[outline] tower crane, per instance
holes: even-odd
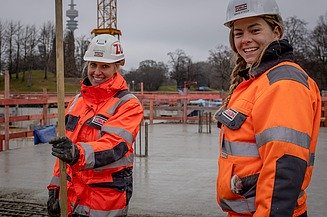
[[[120,37],[121,33],[121,32],[117,27],[117,0],[97,0],[97,28],[93,29],[91,33],[95,35],[102,34],[109,34]]]

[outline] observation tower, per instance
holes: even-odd
[[[69,3],[70,9],[66,10],[66,15],[69,19],[66,24],[67,27],[70,31],[74,32],[74,30],[76,30],[78,25],[78,21],[74,19],[77,17],[78,17],[78,11],[76,10],[75,9],[76,4],[74,4],[74,0],[71,0],[71,1],[70,5]]]

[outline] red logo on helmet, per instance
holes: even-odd
[[[123,52],[123,51],[120,43],[116,43],[112,45],[114,46],[116,55],[124,53]]]

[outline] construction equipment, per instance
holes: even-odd
[[[122,35],[121,31],[117,28],[117,0],[97,0],[97,28],[93,29],[91,33],[95,35],[104,34],[108,34],[120,37]]]

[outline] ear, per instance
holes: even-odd
[[[282,32],[279,26],[275,26],[273,30],[274,38],[277,39],[281,39],[282,35],[282,33],[280,32]]]

